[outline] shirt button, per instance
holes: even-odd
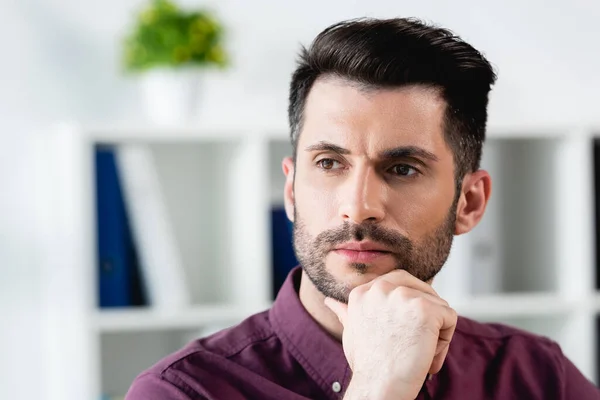
[[[334,392],[339,393],[341,390],[341,384],[337,381],[332,384],[332,388]]]

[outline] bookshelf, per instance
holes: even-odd
[[[283,204],[281,158],[292,153],[285,124],[240,124],[233,121],[228,124],[154,127],[143,123],[106,126],[61,125],[49,132],[40,148],[46,160],[39,170],[46,185],[38,189],[48,200],[41,213],[44,239],[45,353],[42,358],[46,372],[46,392],[49,400],[80,399],[99,399],[101,394],[123,395],[136,374],[194,338],[237,323],[247,315],[267,309],[272,301],[271,282],[269,213],[271,206]],[[594,174],[593,144],[596,132],[592,128],[490,126],[482,165],[492,173],[494,188],[489,210],[478,229],[457,241],[449,262],[433,285],[461,314],[478,320],[509,323],[549,337],[561,343],[564,351],[586,376],[598,383],[597,343],[600,336],[600,291],[596,288]],[[129,143],[147,143],[154,153],[186,273],[186,284],[192,298],[192,306],[174,311],[146,309],[102,310],[97,307],[96,297],[93,150],[97,144],[121,145]]]

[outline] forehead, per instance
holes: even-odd
[[[318,79],[314,84],[307,98],[304,111],[303,129],[299,139],[303,146],[318,141],[327,141],[358,150],[373,151],[388,147],[403,145],[418,146],[435,153],[442,152],[446,149],[443,133],[443,117],[445,109],[445,103],[436,89],[420,86],[410,86],[388,89],[365,88],[359,84],[342,79],[329,77]]]

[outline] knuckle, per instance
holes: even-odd
[[[397,279],[403,282],[412,277],[412,275],[407,271],[403,269],[399,269],[392,272],[396,277]]]
[[[372,286],[371,287],[372,289],[377,291],[384,292],[389,289],[389,283],[386,281],[382,279],[378,279],[374,281]]]
[[[415,322],[419,325],[426,325],[430,322],[432,314],[430,302],[422,297],[415,297],[409,301],[412,316]]]
[[[430,302],[426,299],[423,297],[414,297],[416,298],[412,299],[412,304],[416,311],[417,311],[422,314],[426,314],[429,310],[431,306]]]
[[[377,279],[377,280],[373,282],[372,288],[375,292],[384,294],[388,294],[391,292],[393,293],[394,291],[398,286],[391,282],[385,279]]]
[[[367,289],[363,284],[352,289],[349,294],[348,297],[349,302],[358,300],[367,290]]]
[[[406,302],[412,299],[413,297],[412,291],[407,287],[403,286],[399,286],[394,289],[393,293],[394,297],[398,299],[399,301]]]

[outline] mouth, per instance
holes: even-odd
[[[339,246],[332,251],[353,263],[363,263],[372,262],[382,257],[388,256],[393,253],[385,247],[372,242],[351,242]]]
[[[375,261],[377,259],[391,254],[390,252],[384,251],[375,251],[369,250],[365,251],[361,251],[342,249],[334,249],[333,252],[345,258],[350,262],[355,263],[366,263]]]

